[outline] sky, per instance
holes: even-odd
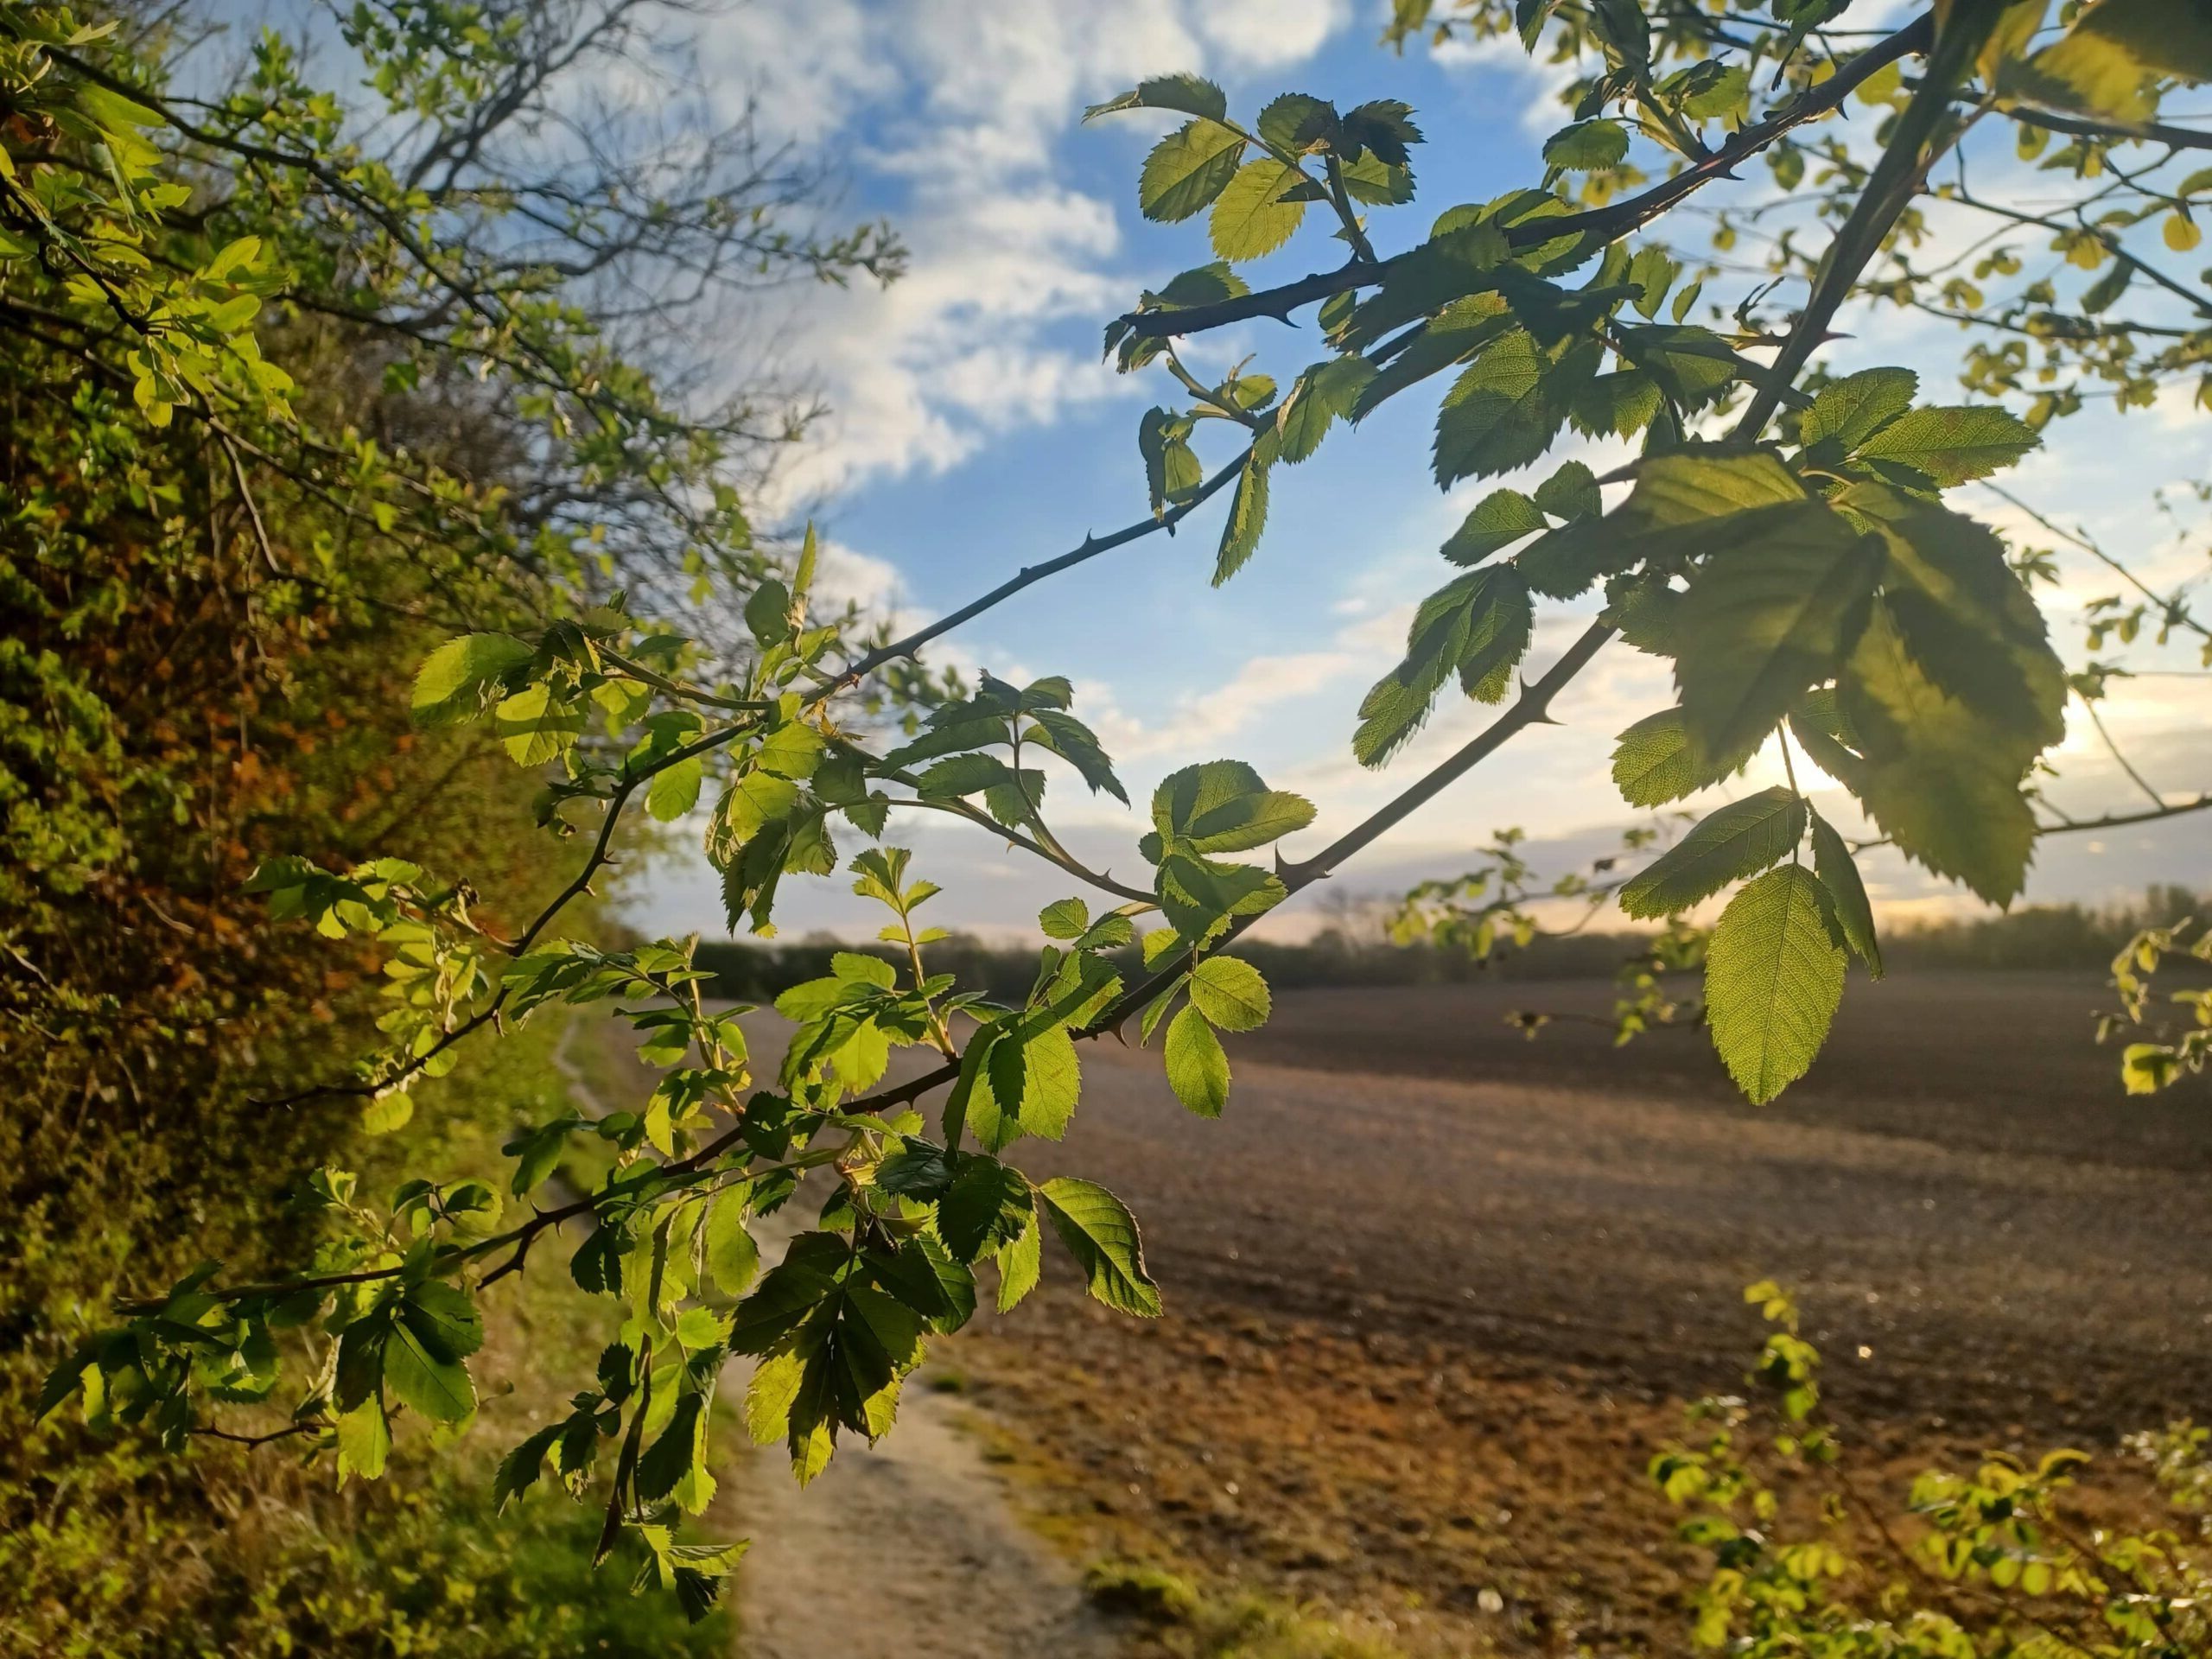
[[[887,215],[912,250],[911,274],[889,288],[785,291],[754,309],[747,357],[770,355],[817,389],[832,410],[775,485],[767,514],[817,522],[834,586],[912,625],[953,608],[1024,566],[1146,513],[1137,418],[1174,391],[1162,376],[1118,377],[1098,359],[1100,329],[1144,288],[1208,259],[1203,219],[1158,226],[1136,212],[1137,167],[1173,117],[1142,111],[1083,125],[1082,109],[1151,74],[1192,69],[1216,79],[1248,114],[1280,91],[1407,100],[1426,132],[1416,202],[1370,222],[1384,252],[1414,242],[1440,210],[1535,181],[1541,137],[1560,123],[1549,76],[1503,44],[1394,54],[1376,44],[1382,14],[1371,0],[757,0],[706,25],[702,66],[716,98],[754,100],[764,128],[836,163],[839,216]],[[1353,713],[1364,690],[1399,657],[1412,607],[1453,574],[1436,550],[1475,499],[1510,477],[1439,492],[1427,469],[1435,398],[1414,392],[1274,479],[1269,523],[1256,558],[1224,589],[1209,586],[1224,494],[1174,537],[1153,536],[1039,586],[965,627],[928,658],[1014,680],[1064,673],[1141,808],[1162,775],[1192,761],[1236,756],[1319,809],[1293,855],[1346,829],[1483,726],[1491,712],[1449,696],[1422,735],[1381,773],[1351,761]],[[1618,731],[1672,701],[1662,665],[1616,644],[1554,706],[1560,725],[1533,730],[1336,878],[1340,889],[1376,894],[1462,868],[1497,827],[1526,829],[1539,861],[1562,869],[1605,849],[1637,816],[1612,791],[1606,763]],[[2174,579],[2206,564],[2152,505],[2156,485],[2212,474],[2212,421],[2173,398],[2148,412],[2086,416],[2003,481],[2024,499]],[[890,834],[946,892],[933,906],[938,924],[1011,935],[1074,883],[978,829],[910,814]],[[2212,846],[2201,819],[2044,842],[2027,897],[2104,900],[2166,878],[2212,887]],[[2212,786],[2212,749],[2197,683],[2139,680],[2107,705],[2107,721],[2156,787],[2177,798]],[[721,932],[715,877],[696,852],[677,852],[632,874],[622,894],[633,920],[658,932]],[[1889,315],[1830,352],[1839,369],[1894,361],[1921,367],[1925,397],[1956,402],[1956,330]],[[1052,780],[1046,816],[1077,853],[1144,882],[1135,817],[1063,773]],[[1250,356],[1282,384],[1323,353],[1308,312],[1193,340],[1185,356],[1202,373]],[[2075,716],[2050,798],[2079,817],[2145,800]],[[820,929],[871,935],[879,922],[842,876],[786,884],[778,912],[783,938]],[[1892,855],[1866,859],[1869,890],[1892,916],[1959,905],[1955,893]],[[1256,286],[1342,262],[1319,213],[1252,275]],[[2079,660],[2078,606],[2113,584],[2083,569],[2046,601],[2062,649]],[[1587,607],[1541,612],[1532,670],[1587,622]],[[2011,532],[2031,528],[2007,504],[1969,488],[1951,501]],[[1545,465],[1580,454],[1602,471],[1627,454],[1569,437]],[[1707,802],[1777,781],[1762,764]],[[1290,937],[1313,924],[1306,905],[1268,921]],[[1204,453],[1216,465],[1237,448],[1225,428]],[[2051,192],[2026,174],[1981,188]]]

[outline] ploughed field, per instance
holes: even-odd
[[[1046,1290],[1020,1311],[955,1344],[1008,1455],[1035,1468],[1035,1502],[1080,1551],[1156,1556],[1369,1618],[1411,1651],[1684,1650],[1682,1552],[1639,1473],[1692,1397],[1738,1391],[1763,1330],[1739,1293],[1753,1279],[1777,1278],[1799,1295],[1844,1429],[1886,1478],[1990,1447],[2112,1449],[2125,1433],[2212,1408],[2212,1093],[2200,1084],[2143,1101],[2120,1093],[2114,1052],[2092,1042],[2102,982],[2089,976],[1920,974],[1851,986],[1827,1052],[1780,1103],[1755,1109],[1733,1098],[1700,1031],[1658,1032],[1620,1050],[1598,1026],[1560,1020],[1529,1042],[1505,1022],[1515,1008],[1602,1014],[1610,984],[1533,984],[1283,993],[1263,1031],[1229,1041],[1236,1079],[1224,1121],[1196,1121],[1167,1092],[1155,1053],[1086,1044],[1084,1102],[1066,1143],[1018,1152],[1033,1175],[1076,1172],[1109,1185],[1137,1212],[1168,1317],[1133,1323],[1084,1301],[1067,1259],[1048,1249]]]
[[[1752,1326],[1738,1293],[1751,1280],[1775,1277],[1798,1294],[1852,1409],[2093,1434],[2212,1406],[2212,1094],[2200,1084],[2144,1100],[2120,1094],[2113,1052],[2092,1042],[2099,980],[2018,973],[1902,976],[1851,988],[1829,1046],[1811,1074],[1775,1105],[1753,1109],[1734,1099],[1701,1032],[1657,1032],[1620,1049],[1596,1026],[1560,1020],[1529,1040],[1505,1022],[1516,1007],[1596,1014],[1610,1006],[1609,985],[1538,984],[1286,993],[1262,1032],[1230,1040],[1236,1081],[1223,1122],[1193,1120],[1168,1095],[1154,1055],[1088,1045],[1084,1106],[1067,1142],[1023,1159],[1037,1173],[1065,1168],[1105,1182],[1137,1211],[1153,1269],[1169,1295],[1308,1319],[1348,1335],[1379,1331],[1465,1348],[1505,1369],[1567,1362],[1627,1384],[1690,1394],[1734,1384]]]

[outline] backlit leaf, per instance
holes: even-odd
[[[1746,886],[1731,902],[1716,925],[1708,947],[1706,978],[1707,1014],[1716,1049],[1737,1085],[1753,1103],[1766,1103],[1805,1072],[1824,1042],[1842,990],[1846,963],[1844,951],[1831,939],[1822,887],[1812,872],[1794,864],[1770,872]]]

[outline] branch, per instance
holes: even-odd
[[[2017,107],[2005,112],[2024,124],[2069,135],[2134,142],[2161,143],[2177,149],[2212,149],[2212,133],[2154,122],[2136,125],[2107,124],[2042,111]]]
[[[1926,14],[1856,57],[1831,77],[1759,121],[1734,133],[1718,150],[1647,191],[1579,213],[1524,220],[1506,229],[1507,242],[1517,251],[1576,234],[1593,236],[1608,244],[1643,226],[1713,180],[1734,177],[1734,169],[1796,127],[1834,111],[1868,78],[1905,56],[1928,52],[1935,40],[1931,15]],[[1332,271],[1317,273],[1283,285],[1205,305],[1128,313],[1121,321],[1139,338],[1173,337],[1210,330],[1241,321],[1267,317],[1287,321],[1291,311],[1335,295],[1382,283],[1407,255],[1376,263],[1355,259]]]
[[[1236,477],[1253,452],[1249,447],[1207,480],[1190,499],[1157,516],[1142,519],[1102,537],[1089,536],[1075,550],[1023,569],[980,598],[897,641],[875,649],[851,664],[815,697],[817,703],[841,690],[855,687],[868,675],[898,658],[912,657],[924,645],[960,626],[1037,582],[1106,552],[1164,530],[1172,534],[1182,520]]]
[[[1778,354],[1769,378],[1759,385],[1732,435],[1738,443],[1753,443],[1783,401],[1783,395],[1827,335],[1828,327],[1923,181],[1926,171],[1942,146],[1929,147],[1948,112],[1953,91],[1971,68],[1975,54],[1993,29],[1999,8],[1993,0],[1984,0],[1979,9],[1956,13],[1932,49],[1924,79],[1897,123],[1849,216],[1831,244],[1807,303]]]

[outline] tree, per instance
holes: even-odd
[[[1726,1066],[1753,1100],[1770,1100],[1812,1063],[1855,957],[1878,972],[1878,944],[1851,844],[1796,785],[1805,759],[1850,791],[1883,841],[1997,904],[2018,893],[2037,836],[2090,826],[2039,818],[2034,780],[2074,696],[2092,702],[2121,663],[2069,677],[2031,593],[2052,556],[2011,548],[1946,498],[2023,457],[2094,393],[2132,405],[2202,378],[2212,296],[2140,251],[2142,225],[2185,248],[2206,175],[2169,180],[2204,138],[2158,117],[2170,86],[2212,79],[2212,23],[2188,0],[2103,0],[2047,18],[2044,0],[1952,0],[1886,35],[1837,29],[1849,0],[1773,0],[1719,10],[1672,0],[1478,0],[1446,14],[1409,0],[1391,34],[1510,32],[1575,68],[1540,183],[1445,213],[1386,257],[1382,210],[1410,202],[1420,129],[1406,105],[1283,94],[1247,119],[1195,76],[1156,78],[1089,114],[1163,111],[1178,123],[1144,162],[1138,200],[1155,220],[1207,218],[1216,259],[1147,294],[1105,333],[1109,356],[1174,385],[1137,432],[1151,513],[1021,571],[930,626],[868,646],[814,613],[811,538],[785,570],[733,569],[750,647],[706,654],[671,636],[649,595],[456,634],[423,663],[412,702],[426,725],[483,721],[524,767],[553,769],[545,815],[589,839],[567,886],[518,929],[478,925],[456,875],[372,858],[341,870],[276,857],[252,876],[274,918],[373,944],[404,963],[385,1048],[322,1091],[387,1115],[474,1045],[551,1005],[618,1001],[664,1075],[645,1110],[590,1123],[563,1115],[516,1138],[509,1194],[532,1212],[502,1227],[499,1194],[422,1179],[373,1205],[338,1171],[315,1181],[331,1224],[312,1260],[262,1281],[206,1273],[125,1306],[54,1373],[43,1402],[189,1433],[219,1399],[288,1395],[286,1427],[364,1477],[385,1467],[396,1421],[465,1421],[481,1295],[569,1220],[590,1228],[568,1264],[579,1285],[618,1299],[621,1326],[569,1417],[513,1449],[498,1484],[512,1497],[555,1476],[604,1503],[603,1554],[626,1536],[690,1608],[710,1601],[737,1547],[679,1542],[679,1519],[707,1503],[709,1405],[732,1353],[758,1360],[746,1421],[810,1479],[845,1433],[880,1436],[929,1338],[969,1317],[988,1263],[1004,1310],[1036,1284],[1049,1230],[1102,1302],[1136,1316],[1160,1309],[1129,1211],[1085,1180],[1033,1182],[1004,1156],[1022,1136],[1058,1137],[1078,1103],[1083,1040],[1134,1025],[1191,1110],[1219,1115],[1232,1080],[1222,1039],[1268,1017],[1265,980],[1226,946],[1529,729],[1614,640],[1671,661],[1677,698],[1623,734],[1615,775],[1631,806],[1680,801],[1777,749],[1791,781],[1725,806],[1629,874],[1570,887],[1671,925],[1662,954],[1692,956],[1684,914],[1733,890],[1704,945],[1707,1019]],[[1387,766],[1454,681],[1497,719],[1363,823],[1305,857],[1243,861],[1307,828],[1315,809],[1234,760],[1185,766],[1152,796],[1142,886],[1084,867],[1049,828],[1047,784],[1124,795],[1066,680],[959,684],[912,667],[925,647],[1012,594],[1227,499],[1214,580],[1237,576],[1261,543],[1270,478],[1382,404],[1450,372],[1434,425],[1439,484],[1529,468],[1569,429],[1635,442],[1636,457],[1602,476],[1576,462],[1481,499],[1442,552],[1461,571],[1418,607],[1404,656],[1360,704],[1354,754]],[[884,906],[906,969],[854,952],[778,1001],[797,1033],[757,1080],[741,1020],[705,1006],[684,944],[607,951],[554,932],[635,805],[671,822],[702,804],[732,923],[769,931],[783,880],[838,870]],[[929,970],[928,883],[885,837],[895,810],[960,817],[1049,862],[1092,893],[1048,906],[1033,988],[1001,1005]],[[1968,324],[1973,404],[1929,404],[1907,366],[1828,375],[1815,359],[1847,306],[1930,308]],[[1211,385],[1178,355],[1180,339],[1313,306],[1325,353],[1281,385],[1244,368]],[[2077,196],[2068,216],[2026,215],[1948,181],[1986,133],[2024,132]],[[1720,211],[1697,270],[1658,236],[1759,160],[1801,200]],[[1256,288],[1239,269],[1279,248],[1310,211],[1331,217],[1350,254],[1336,269]],[[1503,838],[1496,890],[1428,894],[1479,944],[1486,918],[1522,928],[1530,873]],[[1941,214],[1985,213],[2007,229],[1970,278],[1914,261]],[[820,1221],[764,1273],[749,1228],[819,1170],[834,1185]],[[2093,651],[2144,626],[2204,634],[2183,594],[2142,588],[2100,610]],[[537,1198],[563,1146],[581,1135],[612,1143],[619,1160],[597,1191]],[[1750,226],[1782,226],[1732,312],[1698,308]],[[1549,663],[1527,668],[1540,601],[1598,613]],[[329,1363],[287,1384],[277,1332],[320,1329]],[[25,43],[26,60],[100,89],[73,47]],[[155,374],[148,409],[198,410],[196,383]],[[1209,473],[1197,440],[1218,429],[1241,447]],[[1109,960],[1156,912],[1130,980]],[[1836,119],[1854,100],[1881,111],[1874,138]],[[2030,271],[2028,240],[2049,244],[2063,275]],[[2164,798],[2111,824],[2203,808]],[[893,1077],[895,1048],[935,1052]]]

